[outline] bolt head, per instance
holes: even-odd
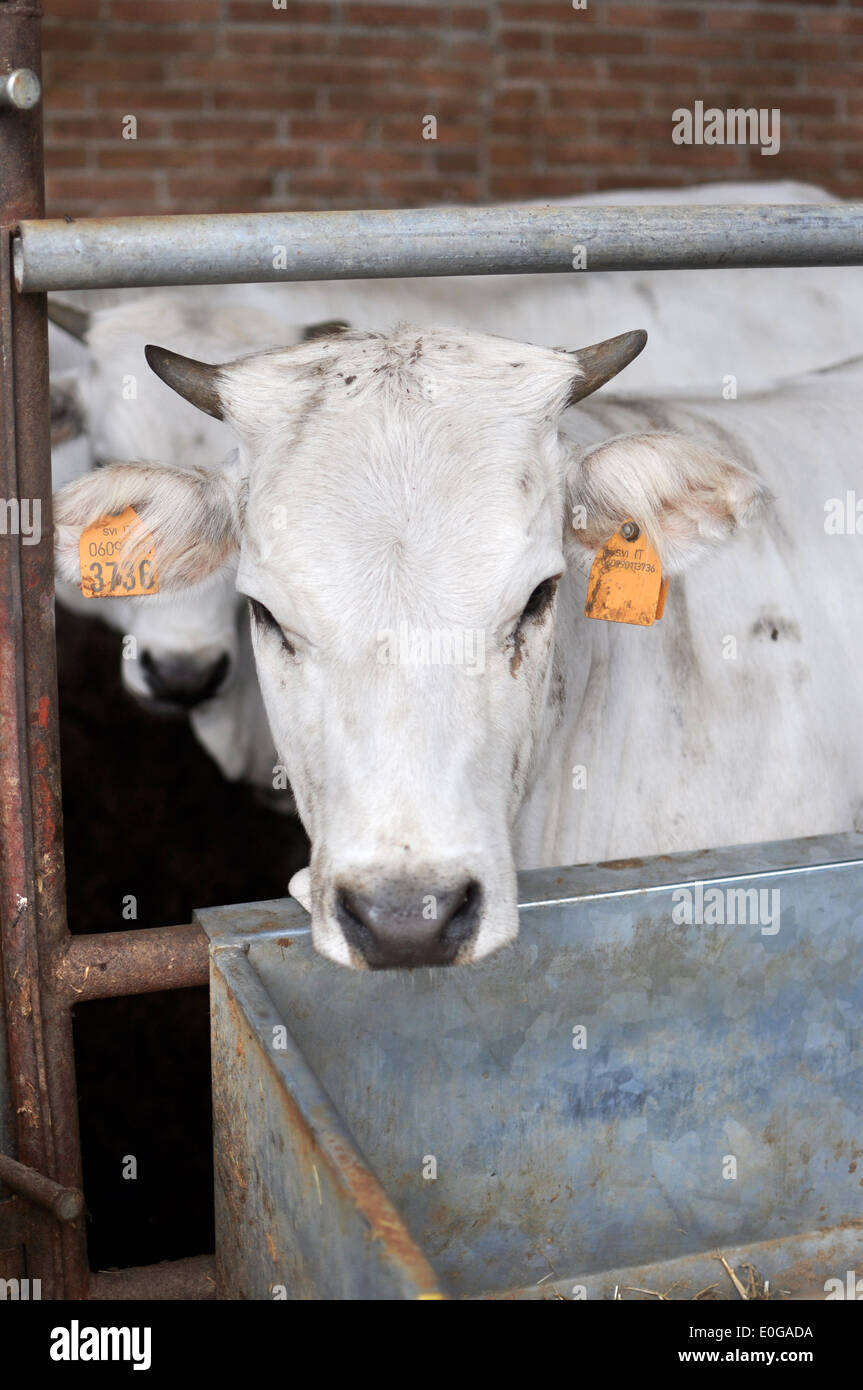
[[[41,93],[41,86],[38,78],[34,72],[29,69],[23,68],[14,70],[2,79],[2,88],[7,104],[20,110],[29,110],[36,106],[40,99]]]

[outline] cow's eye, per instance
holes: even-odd
[[[519,626],[529,621],[537,620],[543,617],[553,602],[557,587],[559,576],[553,576],[540,583],[533,591],[519,619]]]
[[[280,625],[270,611],[264,605],[254,598],[249,598],[248,602],[253,620],[260,630],[272,632],[278,636],[289,654],[295,655],[296,649],[293,644],[285,635]]]

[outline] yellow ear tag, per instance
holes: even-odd
[[[585,615],[593,619],[647,626],[662,617],[669,580],[663,579],[659,557],[635,521],[627,520],[616,534],[597,551],[589,576]]]
[[[123,512],[115,516],[105,516],[82,532],[79,544],[82,595],[87,598],[125,598],[158,594],[158,582],[152,536],[142,528],[140,519],[132,507],[128,506]],[[128,535],[133,528],[141,528],[134,559],[119,559]],[[142,556],[141,549],[146,545],[150,546]]]

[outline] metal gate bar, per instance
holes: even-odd
[[[0,543],[0,839],[0,911],[3,921],[2,960],[12,1091],[17,1123],[18,1161],[34,1173],[22,1181],[38,1187],[40,1177],[77,1192],[82,1186],[70,1009],[64,999],[51,991],[42,973],[47,957],[67,938],[53,614],[53,555],[47,335],[44,297],[19,297],[11,282],[12,231],[22,218],[42,216],[44,207],[41,117],[38,109],[0,109],[0,418],[2,425],[0,488],[5,499],[41,501],[41,537],[37,544],[22,546],[20,536],[5,535]],[[26,1210],[27,1256],[48,1297],[81,1297],[86,1290],[87,1270],[83,1220],[63,1220],[31,1198]],[[11,68],[40,72],[40,9],[29,0],[0,0],[0,53]]]
[[[126,217],[107,219],[23,221],[14,244],[16,284],[23,292],[193,284],[514,273],[572,273],[576,248],[583,248],[585,270],[609,270],[846,265],[863,262],[863,205],[584,207],[504,207]]]

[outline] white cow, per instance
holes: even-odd
[[[240,447],[219,470],[113,464],[58,494],[57,560],[61,574],[74,573],[80,528],[104,512],[134,505],[153,538],[165,587],[193,585],[230,565],[253,612],[255,657],[270,723],[312,845],[310,880],[313,942],[321,953],[346,965],[373,968],[476,961],[515,937],[515,868],[843,830],[862,814],[863,744],[857,735],[863,696],[860,542],[847,494],[858,482],[862,363],[789,382],[748,400],[614,400],[576,404],[638,354],[645,335],[633,332],[573,355],[459,330],[401,328],[388,335],[351,332],[213,368],[159,348],[147,350],[155,371],[187,400],[232,425]],[[664,619],[646,630],[584,618],[586,574],[595,551],[628,519],[654,544],[672,585]],[[721,544],[763,517],[725,553]]]
[[[649,389],[706,383],[719,395],[730,380],[741,394],[759,388],[770,376],[826,362],[855,350],[863,274],[857,270],[679,272],[314,283],[156,292],[95,311],[77,330],[85,334],[90,358],[80,381],[77,408],[87,423],[94,461],[119,457],[195,466],[217,462],[231,442],[223,424],[196,414],[181,401],[171,402],[142,368],[141,344],[160,337],[192,357],[221,361],[253,349],[300,340],[311,324],[339,318],[384,330],[404,315],[422,324],[446,318],[457,326],[503,333],[550,346],[569,340],[574,321],[588,339],[603,339],[637,317],[651,332],[652,352],[632,365],[632,386]],[[269,790],[274,783],[274,750],[264,751],[265,718],[251,664],[247,621],[228,576],[200,588],[192,598],[86,601],[67,585],[60,598],[105,619],[136,640],[138,659],[122,661],[123,682],[140,701],[189,710],[194,732],[229,778],[243,777]],[[588,196],[571,202],[827,202],[831,196],[806,184],[708,184],[684,190],[631,191]],[[274,804],[291,810],[290,796],[279,796]]]

